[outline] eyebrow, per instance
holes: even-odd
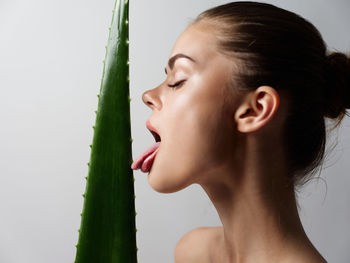
[[[194,62],[195,63],[197,62],[192,58],[184,54],[180,53],[179,53],[175,55],[169,59],[168,64],[169,68],[172,70],[174,66],[175,62],[178,58],[186,58]],[[165,66],[165,74],[167,74],[167,71]]]

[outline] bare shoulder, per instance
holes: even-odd
[[[200,227],[192,230],[187,233],[180,239],[176,245],[174,257],[175,257],[175,263],[207,263],[211,262],[211,257],[212,251],[210,250],[220,227]]]

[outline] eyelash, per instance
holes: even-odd
[[[184,82],[186,81],[184,80],[182,80],[172,85],[170,84],[168,84],[168,87],[174,88],[178,86]]]

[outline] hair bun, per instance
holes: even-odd
[[[350,108],[350,58],[343,53],[337,52],[332,52],[326,56],[327,61],[326,78],[325,96],[324,116],[330,118],[337,118],[341,115],[344,116],[346,109]]]

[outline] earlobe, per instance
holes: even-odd
[[[256,131],[266,124],[271,120],[278,108],[280,99],[278,94],[276,90],[271,87],[267,86],[261,86],[254,91],[248,94],[241,105],[238,108],[235,115],[235,119],[237,126],[238,131],[245,133]]]

